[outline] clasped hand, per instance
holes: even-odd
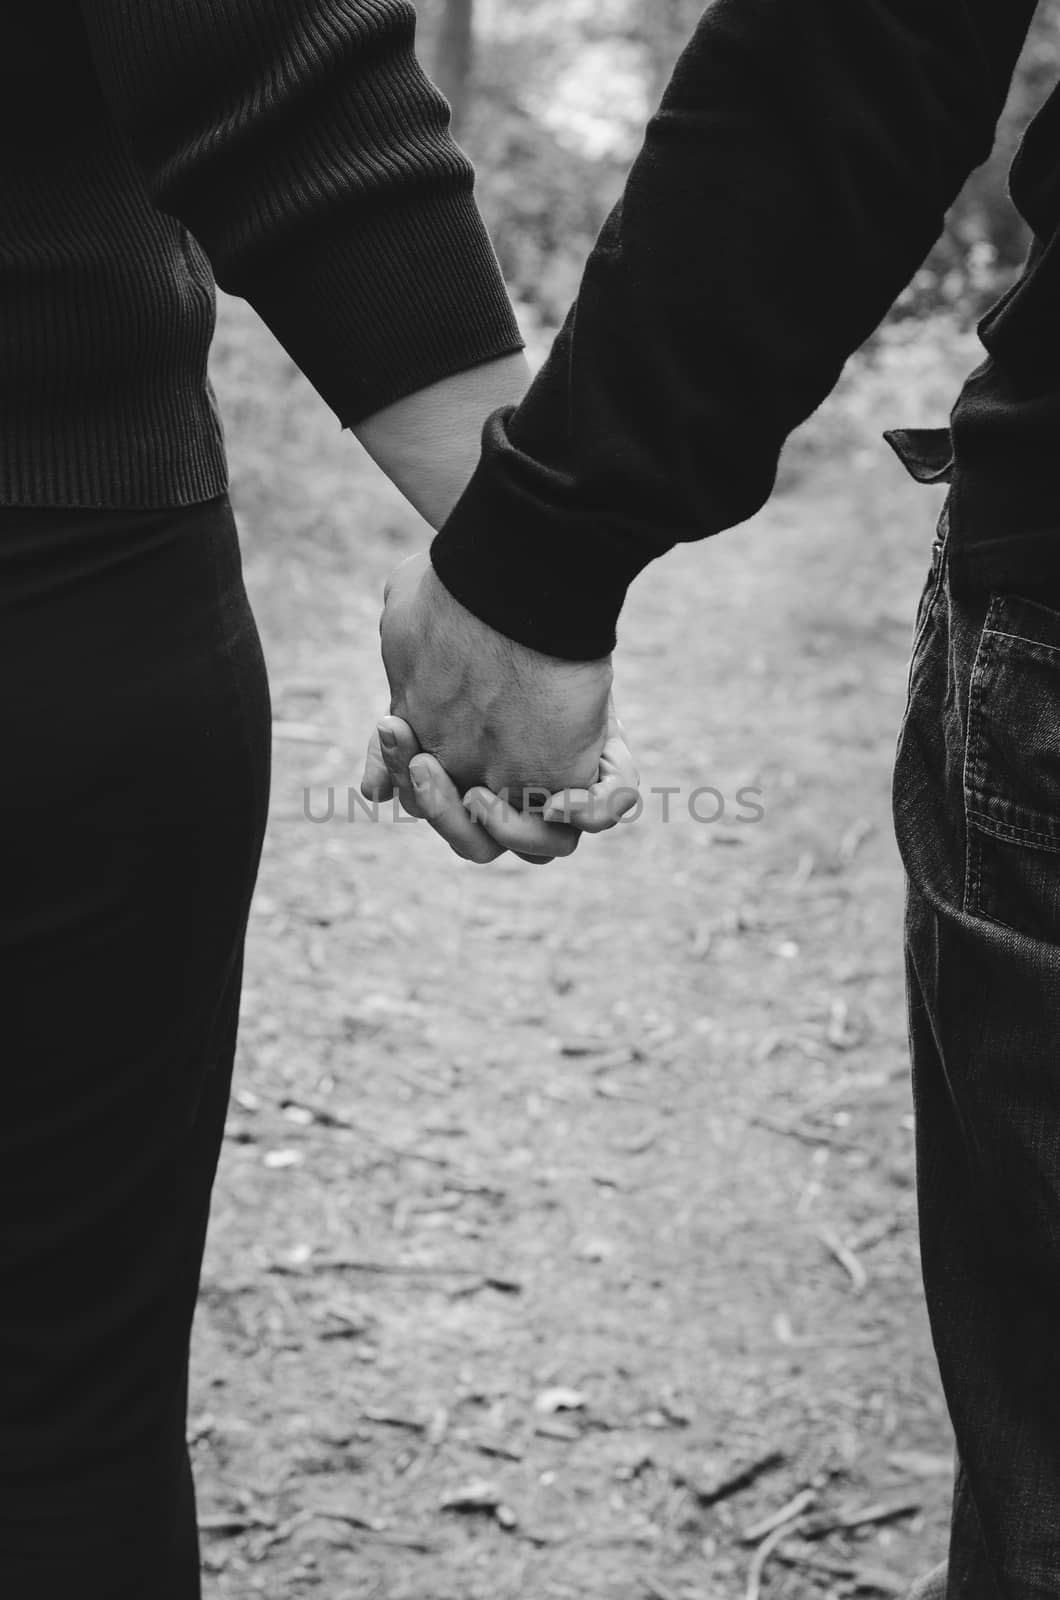
[[[425,553],[404,562],[387,584],[380,626],[383,660],[391,691],[390,715],[381,720],[370,742],[361,787],[366,797],[380,802],[396,795],[405,811],[428,822],[460,857],[483,865],[510,850],[529,862],[541,863],[572,854],[583,834],[605,832],[636,804],[639,778],[613,705],[611,660],[574,662],[542,655],[498,634],[461,605],[438,579]]]

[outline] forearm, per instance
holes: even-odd
[[[510,416],[490,419],[483,462],[431,552],[437,572],[452,593],[483,620],[532,648],[572,658],[606,653],[629,581],[677,541],[700,538],[748,518],[771,493],[781,444],[833,388],[846,358],[869,335],[927,253],[968,171],[988,154],[1013,67],[1035,6],[1031,0],[714,0],[678,66],[622,197],[587,265],[576,307],[522,405]]]
[[[441,528],[467,486],[480,457],[483,426],[487,418],[496,408],[520,401],[529,385],[531,372],[525,356],[521,352],[483,363],[414,393],[354,424],[351,429],[371,456],[432,527]]]

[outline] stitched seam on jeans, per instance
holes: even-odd
[[[980,835],[969,830],[967,846],[967,856],[968,862],[966,888],[966,909],[976,914],[982,914],[980,906],[982,851]]]
[[[974,803],[978,798],[988,799],[983,761],[984,685],[990,650],[1006,652],[1005,639],[1023,647],[1023,653],[1032,656],[1037,652],[1047,658],[1060,656],[1060,650],[997,627],[996,623],[1004,609],[1005,596],[993,595],[989,604],[971,674],[969,692],[969,730],[964,777],[965,814],[969,840],[965,888],[965,909],[987,916],[982,905],[982,844],[973,849],[970,841],[973,827],[1001,841],[1060,853],[1060,834],[1020,824],[1010,823],[995,818]],[[973,854],[975,859],[974,874],[972,870]]]
[[[982,718],[981,701],[983,672],[981,665],[985,659],[986,642],[999,606],[998,596],[993,596],[990,602],[977,648],[969,681],[969,706],[964,768],[962,780],[965,820],[965,853],[964,910],[979,912],[979,876],[973,839],[971,797],[973,790],[971,774],[978,778],[979,772]]]
[[[1001,640],[1005,640],[1023,647],[1025,652],[1032,655],[1037,652],[1053,657],[1060,657],[1060,646],[1053,645],[1022,635],[999,629],[983,630],[990,633],[991,637]]]
[[[983,708],[982,703],[987,662],[991,647],[987,641],[992,630],[984,627],[977,649],[971,673],[969,693],[969,729],[968,750],[964,775],[964,783],[966,798],[982,789]],[[991,610],[996,602],[991,601]]]
[[[973,807],[968,807],[968,816],[974,819],[980,831],[990,834],[1002,841],[1017,843],[1025,841],[1060,853],[1060,833],[1040,831],[1020,824],[1014,824],[1001,821]]]

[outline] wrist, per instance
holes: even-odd
[[[480,364],[408,396],[360,422],[352,429],[367,451],[433,528],[441,528],[459,501],[479,462],[483,427],[489,415],[501,406],[517,405],[530,383],[530,370],[524,354],[520,352]]]
[[[490,418],[485,431],[485,453],[453,513],[429,548],[435,574],[454,599],[489,628],[541,655],[570,662],[594,662],[609,657],[616,646],[615,630],[629,584],[648,562],[642,543],[629,539],[621,523],[568,504],[560,474],[533,471],[533,489],[520,482],[518,455],[503,447],[508,415],[503,408]]]
[[[426,604],[427,632],[441,634],[448,640],[461,640],[465,652],[488,651],[495,655],[501,652],[509,661],[515,652],[539,658],[542,663],[567,666],[587,665],[516,640],[465,605],[462,599],[450,590],[435,568],[432,560],[428,560],[424,570],[422,594]]]

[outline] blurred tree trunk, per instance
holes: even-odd
[[[458,139],[466,125],[470,108],[474,51],[473,16],[473,0],[444,0],[436,44],[433,77],[451,105],[454,133]]]

